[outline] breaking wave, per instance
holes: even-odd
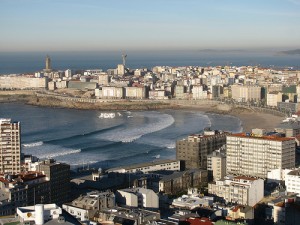
[[[25,148],[30,148],[40,146],[44,144],[44,142],[42,141],[38,141],[40,142],[36,142],[23,144],[21,145]]]

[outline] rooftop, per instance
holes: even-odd
[[[234,137],[238,137],[254,139],[260,139],[274,141],[281,141],[279,142],[294,140],[294,138],[281,137],[275,136],[255,136],[251,134],[245,133],[235,133],[237,134],[232,134],[228,136]]]
[[[153,166],[162,164],[169,163],[179,162],[179,160],[175,160],[165,159],[167,160],[162,160],[149,162],[137,164],[129,165],[130,166],[117,167],[108,169],[108,171],[111,171],[121,169],[129,170],[132,169],[143,167]]]

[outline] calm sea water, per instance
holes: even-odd
[[[241,66],[246,65],[270,67],[293,67],[296,69],[300,69],[300,55],[281,55],[276,53],[276,51],[238,51],[234,52],[226,51],[222,52],[206,51],[170,51],[166,52],[127,52],[127,67],[132,68],[151,68],[158,65],[175,66],[211,66],[228,65]],[[52,67],[59,70],[72,69],[72,70],[87,69],[94,69],[96,68],[106,70],[110,68],[116,68],[116,65],[122,63],[121,52],[55,52],[49,53],[45,52],[43,53],[0,53],[0,74],[21,73],[30,73],[42,70],[45,66],[45,57],[48,53],[52,60]]]
[[[143,111],[117,111],[113,112],[116,116],[113,118],[102,119],[98,117],[104,111],[90,110],[60,109],[38,107],[20,104],[8,103],[0,103],[0,118],[12,118],[12,120],[21,121],[21,132],[22,152],[28,154],[32,154],[40,158],[54,158],[58,161],[69,163],[73,168],[88,164],[94,167],[98,167],[107,168],[122,165],[129,165],[134,163],[147,162],[159,159],[175,159],[175,140],[188,136],[189,134],[198,133],[207,127],[235,132],[241,131],[241,123],[239,119],[231,116],[212,114],[206,114],[202,112],[181,110]]]

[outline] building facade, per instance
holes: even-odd
[[[226,157],[225,152],[215,151],[207,156],[207,170],[212,172],[213,178],[214,181],[222,179],[226,174]]]
[[[217,181],[213,183],[208,183],[208,193],[219,197],[224,199],[226,202],[230,202],[239,204],[244,205],[253,206],[261,200],[264,196],[264,180],[260,179],[251,178],[243,176],[237,176],[239,177],[228,178]]]
[[[176,159],[185,161],[185,168],[190,169],[194,168],[198,168],[207,169],[207,155],[218,149],[223,146],[226,142],[226,137],[227,133],[216,131],[205,131],[204,134],[198,134],[190,135],[187,139],[183,139],[176,142]]]
[[[50,192],[49,194],[51,203],[55,203],[59,205],[63,203],[68,202],[70,197],[70,165],[62,163],[58,163],[54,160],[52,159],[47,159],[49,160],[42,161],[38,166],[38,171],[39,171],[43,172],[50,181]]]
[[[232,85],[231,88],[232,94],[232,98],[237,101],[241,102],[245,102],[253,100],[254,101],[259,101],[261,98],[261,87],[259,86],[248,86],[236,85]]]
[[[275,136],[253,136],[253,134],[247,133],[240,133],[227,136],[226,146],[227,148],[227,173],[235,175],[243,175],[263,178],[267,178],[267,173],[272,170],[278,168],[295,168],[295,142],[294,138],[286,138]]]
[[[153,190],[144,188],[129,188],[127,189],[117,190],[116,195],[116,200],[119,204],[128,206],[132,207],[147,208],[159,208],[159,200],[158,196]]]
[[[1,119],[0,117],[0,173],[5,174],[16,174],[20,172],[21,170],[21,154],[20,133],[20,123],[18,122],[12,122],[11,119]]]

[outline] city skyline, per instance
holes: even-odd
[[[178,0],[150,1],[126,0],[99,1],[91,0],[85,2],[77,0],[73,1],[65,0],[44,1],[30,0],[25,1],[17,0],[3,0],[0,4],[0,22],[2,29],[0,41],[0,52],[33,51],[124,51],[167,50],[224,49],[257,49],[261,48],[292,49],[299,48],[300,31],[296,29],[300,24],[300,0],[280,0],[268,1],[239,1],[235,0],[221,1],[197,1],[193,0],[185,1]]]

